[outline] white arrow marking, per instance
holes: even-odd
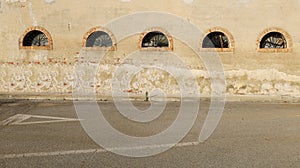
[[[50,123],[65,122],[76,121],[80,121],[80,119],[69,118],[55,117],[51,116],[47,116],[31,115],[18,114],[16,115],[11,117],[3,121],[1,125],[22,125],[39,124]],[[31,118],[46,119],[50,119],[52,120],[42,121],[24,122],[26,120]]]

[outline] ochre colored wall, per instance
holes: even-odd
[[[72,1],[68,0],[2,0],[0,10],[0,69],[0,94],[21,95],[41,94],[52,99],[57,94],[67,97],[71,95],[74,82],[74,67],[82,55],[83,36],[93,27],[104,26],[111,21],[137,12],[154,11],[175,15],[184,19],[195,25],[203,32],[203,36],[199,36],[199,51],[201,47],[201,40],[209,30],[216,29],[231,34],[233,47],[230,51],[217,52],[221,59],[224,69],[226,80],[226,95],[264,95],[287,96],[300,96],[300,30],[300,1],[296,0],[283,1],[277,0],[233,0],[229,1],[213,0],[195,0],[191,2],[180,0],[154,0],[150,1],[140,0],[123,1],[119,0],[91,0],[87,1],[81,0]],[[111,97],[111,84],[114,73],[119,66],[127,63],[121,62],[131,53],[140,50],[139,43],[142,32],[138,32],[127,38],[121,40],[117,39],[116,50],[110,52],[100,61],[95,83],[85,87],[95,87],[99,97]],[[145,69],[131,79],[130,86],[123,92],[127,92],[132,96],[144,96],[145,92],[157,88],[161,88],[171,97],[181,96],[175,79],[169,74],[161,70]],[[179,39],[173,37],[173,51],[189,67],[196,78],[199,86],[200,93],[205,96],[210,94],[210,78],[203,62],[193,50]],[[19,40],[27,29],[34,26],[40,26],[49,32],[53,41],[53,50],[36,50],[20,49]],[[263,52],[258,49],[258,41],[269,29],[284,33],[288,42],[288,49],[283,52],[277,51]],[[121,31],[128,26],[134,26],[134,22],[117,29]],[[119,32],[112,32],[113,35]]]

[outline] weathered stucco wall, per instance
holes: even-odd
[[[289,96],[298,97],[300,89],[300,2],[296,0],[285,1],[275,0],[237,0],[227,1],[213,0],[209,1],[205,0],[184,1],[180,0],[149,1],[139,0],[124,1],[118,0],[92,0],[88,1],[80,0],[75,1],[61,0],[46,1],[42,0],[2,0],[0,8],[0,21],[1,25],[0,32],[0,94],[19,95],[42,94],[49,97],[59,94],[67,96],[71,95],[74,82],[74,67],[80,60],[84,35],[92,28],[98,26],[103,26],[110,21],[122,16],[144,11],[157,11],[170,13],[183,18],[196,25],[204,34],[210,30],[216,28],[226,31],[232,35],[232,50],[217,52],[221,59],[224,68],[226,79],[226,90],[228,95],[262,95]],[[83,87],[95,87],[99,97],[110,97],[113,74],[120,65],[131,64],[123,61],[129,54],[140,50],[139,43],[142,31],[122,40],[117,39],[116,50],[108,52],[100,62],[95,82]],[[178,84],[173,76],[164,71],[156,69],[145,69],[138,73],[129,81],[130,87],[124,91],[133,96],[144,96],[145,92],[157,88],[161,88],[171,97],[181,96]],[[197,80],[201,94],[207,96],[211,93],[210,78],[203,62],[193,50],[179,39],[173,38],[173,51],[191,70]],[[20,49],[19,41],[27,28],[38,26],[45,28],[51,35],[53,42],[53,50]],[[270,28],[287,33],[288,48],[285,52],[275,51],[259,51],[257,44],[258,39]],[[201,49],[200,43],[204,37],[199,36],[199,49]],[[134,25],[134,22],[124,26]]]

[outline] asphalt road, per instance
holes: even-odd
[[[221,121],[213,134],[206,142],[196,143],[209,107],[209,101],[202,101],[199,114],[193,127],[184,139],[176,146],[167,151],[154,156],[137,158],[121,156],[108,151],[99,146],[86,134],[77,118],[73,102],[33,101],[7,101],[1,100],[0,105],[0,168],[11,167],[176,167],[180,168],[185,167],[300,167],[300,104],[260,102],[227,102]],[[107,120],[115,128],[128,135],[140,137],[152,136],[168,128],[176,118],[181,102],[168,102],[164,113],[154,121],[146,123],[140,123],[128,121],[119,114],[113,103],[109,102],[99,102],[99,106]],[[139,109],[145,109],[150,106],[149,102],[135,101],[134,105]],[[147,150],[142,147],[133,150]]]

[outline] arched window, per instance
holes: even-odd
[[[267,34],[262,38],[262,39],[260,43],[260,48],[287,48],[287,43],[285,38],[281,33],[277,32],[271,32]]]
[[[202,48],[229,48],[229,41],[227,37],[224,33],[220,32],[213,32],[209,34],[204,38],[202,45]]]
[[[143,38],[142,43],[142,47],[169,47],[169,43],[168,39],[162,32],[154,31],[155,32],[150,32]]]
[[[116,41],[112,33],[108,30],[102,27],[96,27],[91,29],[85,34],[85,35],[83,39],[83,47],[85,47],[87,49],[101,49],[108,50],[106,49],[115,50],[116,46]]]
[[[27,34],[26,35],[23,40],[23,46],[48,46],[49,44],[48,39],[44,33],[38,30],[34,30],[32,31]]]
[[[201,50],[204,51],[208,51],[227,52],[232,52],[234,48],[234,40],[232,35],[226,29],[218,27],[217,27],[209,29],[202,37],[201,44]]]
[[[173,41],[171,36],[167,32],[160,28],[151,28],[151,29],[141,34],[139,46],[141,49],[148,50],[172,50],[173,48]]]
[[[93,32],[88,38],[86,43],[86,47],[111,47],[113,45],[111,37],[105,32],[101,31],[95,31],[97,32]]]
[[[44,28],[38,27],[32,27],[28,29],[27,29],[20,39],[20,48],[23,49],[51,49],[53,48],[52,39],[50,35]]]
[[[291,38],[289,34],[283,30],[279,28],[270,28],[268,29],[267,29],[260,34],[258,39],[257,42],[257,47],[259,52],[287,52],[291,51],[292,47],[292,42]]]

